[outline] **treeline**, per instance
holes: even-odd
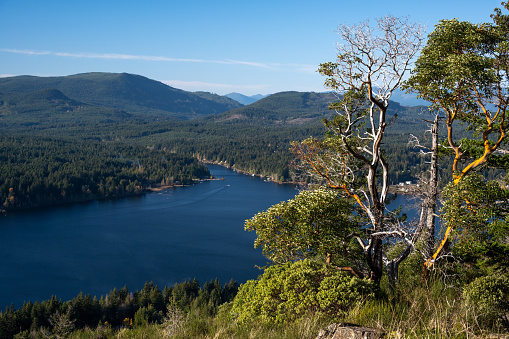
[[[23,100],[15,100],[16,114],[8,113],[13,109],[6,100],[0,109],[5,123],[0,129],[1,134],[14,136],[36,136],[77,141],[123,143],[138,147],[150,147],[156,150],[165,150],[206,161],[232,166],[241,171],[270,177],[276,181],[295,181],[288,165],[294,158],[289,150],[291,142],[305,139],[311,136],[321,137],[325,131],[321,121],[323,117],[332,118],[335,112],[328,109],[328,104],[338,99],[331,93],[315,93],[283,92],[272,95],[251,105],[195,121],[169,121],[165,119],[137,115],[116,109],[105,109],[95,106],[78,103],[66,97],[59,91],[47,90],[34,93],[24,94]],[[409,132],[422,136],[427,125],[422,120],[422,107],[404,107],[396,103],[391,103],[390,115],[398,117],[389,128],[397,137],[385,140],[386,156],[391,158],[390,165],[399,168],[389,180],[393,183],[415,179],[423,162],[415,150],[407,149],[408,136],[401,137]],[[38,106],[41,111],[33,112]],[[42,120],[41,112],[46,112]]]
[[[57,140],[48,138],[14,137],[0,137],[0,202],[2,207],[7,210],[19,209],[78,201],[120,197],[141,193],[151,186],[182,184],[190,184],[195,179],[211,177],[207,168],[192,157],[161,151],[156,151],[140,146],[127,145],[119,143],[81,142],[69,140]]]
[[[232,301],[236,295],[239,287],[238,283],[232,280],[222,286],[217,279],[205,283],[202,287],[195,279],[176,284],[172,287],[165,287],[161,290],[151,282],[145,284],[142,290],[132,293],[124,286],[121,290],[114,289],[108,294],[99,298],[81,293],[71,300],[63,302],[56,297],[40,302],[27,302],[19,309],[15,309],[13,305],[0,312],[0,339],[8,339],[15,337],[47,337],[52,333],[59,337],[63,337],[78,329],[89,328],[95,328],[99,325],[115,328],[129,328],[151,324],[161,324],[171,312],[187,313],[191,311],[206,316],[214,316],[221,304]]]
[[[288,181],[293,180],[288,165],[294,157],[289,150],[292,141],[306,138],[312,135],[319,135],[325,133],[322,123],[302,126],[273,126],[267,127],[238,124],[234,125],[220,123],[188,122],[167,122],[165,123],[149,123],[134,125],[125,125],[122,130],[116,130],[114,134],[110,136],[110,140],[119,140],[129,144],[140,145],[158,150],[164,150],[186,155],[208,162],[218,163],[229,166],[234,165],[236,169],[254,174],[269,176],[278,181]]]
[[[142,192],[151,185],[190,184],[193,178],[207,178],[211,175],[199,161],[219,163],[249,173],[271,177],[273,181],[286,182],[296,180],[289,164],[294,158],[289,149],[292,141],[323,135],[325,130],[322,124],[262,126],[208,122],[129,122],[85,127],[81,129],[75,127],[45,128],[40,130],[35,126],[29,129],[31,136],[19,130],[4,134],[0,139],[0,208],[15,209],[77,201],[119,197]],[[389,183],[394,184],[404,181],[415,181],[419,174],[426,170],[425,158],[419,154],[419,149],[408,148],[408,135],[404,133],[387,135],[384,141],[385,155],[391,168]],[[423,134],[425,125],[421,124],[422,132],[414,131],[416,135]],[[445,166],[450,166],[449,161],[444,161]]]
[[[52,104],[60,103],[62,114],[49,116],[44,119],[25,113],[8,117],[10,122],[0,127],[0,146],[2,150],[0,168],[0,208],[11,209],[41,206],[78,201],[120,197],[143,192],[149,185],[182,183],[187,185],[194,178],[206,178],[211,175],[198,161],[218,163],[249,173],[266,176],[277,182],[288,182],[297,180],[288,164],[295,158],[290,151],[291,142],[305,139],[311,136],[321,137],[326,130],[318,117],[305,114],[298,109],[316,113],[323,104],[323,99],[313,94],[287,92],[258,104],[265,113],[255,114],[256,110],[244,108],[230,112],[240,112],[246,119],[235,119],[236,115],[231,113],[196,121],[143,121],[131,119],[127,113],[113,110],[100,113],[97,107],[86,107],[97,110],[97,114],[74,114],[64,111],[75,108],[69,100],[59,99],[57,93],[47,91],[53,100]],[[407,148],[409,130],[418,136],[423,135],[426,125],[418,114],[418,108],[408,109],[395,104],[395,108],[391,114],[399,114],[390,130],[395,133],[384,139],[385,154],[391,167],[390,184],[396,184],[402,181],[414,181],[425,167],[423,157],[419,156],[418,150]],[[273,124],[265,123],[268,118]]]

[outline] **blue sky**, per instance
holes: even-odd
[[[246,95],[267,94],[290,90],[303,91],[324,91],[323,78],[316,71],[320,63],[334,60],[338,36],[335,31],[339,24],[350,24],[387,15],[407,16],[426,25],[428,33],[439,20],[456,18],[474,23],[491,22],[490,15],[495,7],[501,7],[499,0],[357,1],[352,0],[320,1],[287,1],[269,0],[245,1],[141,0],[137,1],[83,0],[0,0],[0,76],[26,75],[57,76],[89,72],[124,72],[142,75],[188,91],[207,91],[223,95],[232,92],[238,92]]]

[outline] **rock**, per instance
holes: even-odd
[[[316,339],[379,339],[385,337],[385,332],[377,329],[365,327],[358,325],[346,323],[331,324],[327,329],[321,329]]]

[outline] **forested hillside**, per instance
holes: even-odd
[[[194,158],[161,151],[153,151],[143,147],[106,143],[61,140],[33,137],[0,137],[0,172],[2,176],[0,183],[0,194],[2,207],[9,210],[107,198],[116,198],[145,192],[151,186],[182,184],[190,184],[195,178],[209,178],[210,172]]]
[[[228,98],[212,94],[196,94],[174,88],[157,81],[151,80],[142,76],[124,73],[86,73],[60,77],[46,77],[24,76],[0,78],[0,94],[4,95],[15,94],[25,94],[42,90],[55,89],[60,91],[66,96],[76,101],[104,108],[111,108],[123,110],[133,114],[143,114],[145,119],[160,119],[183,120],[194,119],[203,116],[221,113],[228,110],[242,106],[240,103]],[[11,101],[15,104],[22,101],[16,101],[11,97]],[[5,100],[0,95],[0,101]]]
[[[88,73],[65,77],[42,78],[25,76],[0,79],[0,129],[3,161],[0,173],[0,200],[4,207],[10,209],[84,200],[117,197],[141,192],[151,185],[158,184],[190,183],[193,178],[204,178],[210,175],[197,160],[222,164],[246,172],[269,177],[273,180],[283,182],[296,180],[289,165],[294,158],[290,151],[291,142],[323,134],[325,129],[321,119],[334,117],[336,111],[328,109],[330,104],[340,98],[331,93],[295,92],[282,92],[265,97],[250,105],[243,107],[229,98],[203,92],[192,93],[174,89],[161,83],[131,74]],[[397,116],[388,128],[386,144],[387,157],[395,168],[390,177],[391,183],[415,179],[422,169],[423,161],[418,152],[407,147],[408,133],[422,134],[427,126],[422,120],[425,107],[404,107],[392,101],[388,114],[393,117]],[[184,121],[200,115],[208,115],[204,118]],[[139,169],[135,159],[143,160]],[[43,195],[45,189],[52,194]]]

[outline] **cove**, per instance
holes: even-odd
[[[223,284],[233,278],[240,283],[256,278],[262,272],[254,266],[263,266],[268,263],[259,249],[254,249],[253,244],[257,234],[244,231],[244,221],[274,204],[293,198],[298,192],[294,185],[281,185],[238,173],[220,166],[210,165],[209,169],[215,177],[225,179],[206,181],[187,187],[175,187],[156,193],[110,201],[100,201],[19,212],[0,215],[0,310],[13,303],[17,309],[26,301],[46,300],[55,295],[65,301],[71,299],[81,292],[99,297],[106,294],[115,287],[120,289],[125,285],[132,291],[140,290],[146,281],[152,281],[161,288],[195,278],[202,284],[216,278]]]
[[[161,288],[195,278],[202,284],[216,278],[223,284],[232,279],[242,283],[263,273],[255,266],[264,266],[269,262],[261,255],[261,249],[253,249],[256,233],[244,231],[244,221],[274,204],[293,198],[298,192],[295,185],[266,182],[259,178],[241,174],[219,166],[209,165],[209,169],[215,177],[225,179],[206,181],[187,187],[175,187],[156,193],[110,201],[100,201],[4,214],[0,214],[0,311],[12,304],[17,308],[29,301],[41,301],[56,296],[64,301],[72,299],[81,292],[99,297],[105,295],[115,287],[122,288],[125,284],[130,291],[140,290],[146,281],[152,281]],[[409,196],[400,195],[390,206],[409,205],[413,199]]]

